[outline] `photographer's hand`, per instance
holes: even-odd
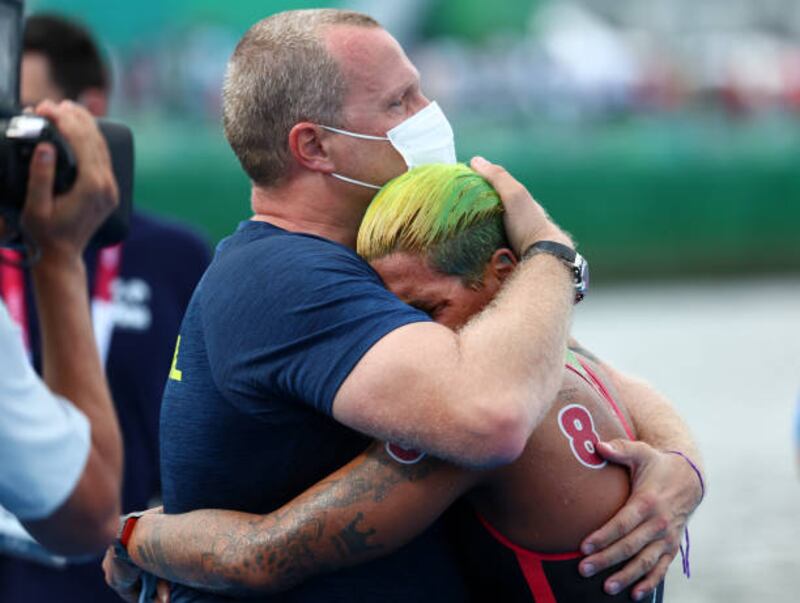
[[[40,249],[44,257],[54,254],[62,259],[80,257],[93,234],[118,203],[118,191],[112,170],[109,152],[95,121],[85,109],[67,100],[57,105],[46,100],[37,107],[36,113],[50,120],[73,150],[77,164],[77,176],[73,187],[65,194],[58,196],[52,194],[55,171],[55,151],[52,145],[44,143],[37,146],[31,164],[27,195],[22,217],[22,224],[27,233]]]
[[[37,113],[50,119],[73,150],[77,161],[77,179],[71,191],[56,197],[52,193],[56,167],[54,146],[43,143],[37,146],[31,161],[27,194],[21,222],[32,244],[42,253],[31,268],[41,329],[43,378],[51,390],[69,400],[87,416],[91,425],[91,446],[88,459],[77,485],[65,503],[46,519],[24,523],[32,535],[51,550],[65,554],[77,554],[102,550],[115,536],[118,523],[122,460],[121,439],[113,404],[95,342],[91,323],[86,272],[81,255],[94,232],[117,203],[117,189],[112,173],[108,149],[93,119],[86,110],[70,102],[55,104],[46,101],[37,107]]]

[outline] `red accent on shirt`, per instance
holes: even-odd
[[[93,299],[109,302],[112,301],[112,283],[117,278],[121,261],[121,253],[122,245],[118,244],[101,249],[98,255],[97,270],[93,295]]]
[[[22,262],[22,253],[11,249],[0,249],[0,294],[5,301],[10,316],[21,329],[24,343],[26,350],[30,353],[30,339],[25,291],[25,281],[23,269],[17,265]]]

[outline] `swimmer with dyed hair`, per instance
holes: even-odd
[[[595,451],[597,441],[636,437],[629,414],[596,363],[574,350],[566,351],[564,381],[555,402],[530,439],[520,459],[506,467],[482,473],[465,473],[457,479],[456,491],[465,494],[475,514],[461,519],[460,529],[470,573],[480,591],[502,601],[601,601],[608,597],[602,590],[602,580],[613,573],[613,569],[591,581],[581,578],[576,567],[581,556],[577,550],[583,538],[613,516],[629,495],[628,474],[620,467],[607,464]],[[488,182],[464,165],[428,165],[396,178],[375,197],[359,230],[358,252],[378,271],[387,287],[405,302],[429,314],[436,321],[458,331],[500,293],[504,281],[511,277],[518,261],[505,236],[500,198]],[[661,584],[653,600],[660,600],[664,588]]]
[[[477,601],[598,602],[613,599],[604,589],[621,564],[584,579],[578,571],[580,545],[588,534],[604,525],[625,503],[632,489],[626,468],[606,462],[594,448],[599,440],[636,439],[636,428],[625,405],[594,360],[578,348],[565,351],[565,369],[559,395],[515,463],[485,472],[465,469],[396,445],[377,442],[350,463],[270,515],[258,516],[230,511],[199,511],[169,516],[151,513],[140,518],[126,548],[134,564],[163,577],[217,593],[237,595],[281,591],[317,574],[361,563],[391,553],[420,534],[461,497],[466,503],[453,517],[472,595]],[[501,216],[503,210],[497,192],[481,177],[464,165],[430,165],[414,169],[387,184],[373,200],[358,234],[358,252],[368,259],[394,294],[454,330],[462,327],[502,292],[503,281],[512,278],[518,259],[507,243]],[[109,553],[105,563],[108,582],[123,594],[126,569]],[[654,590],[630,587],[622,597],[662,601],[663,581]],[[133,588],[137,574],[128,576]]]

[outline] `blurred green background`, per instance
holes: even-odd
[[[219,123],[219,89],[225,62],[239,37],[257,19],[280,10],[324,5],[352,7],[376,15],[402,42],[421,71],[426,92],[440,102],[453,123],[460,161],[478,153],[502,164],[527,185],[561,225],[573,232],[600,279],[799,272],[800,252],[796,232],[800,223],[800,172],[797,168],[800,145],[794,68],[784,86],[770,87],[731,71],[748,49],[732,42],[727,63],[713,58],[696,26],[684,45],[675,41],[674,25],[637,20],[619,4],[505,0],[490,7],[475,0],[413,0],[396,7],[384,2],[312,2],[172,0],[113,3],[96,0],[29,0],[28,11],[53,11],[73,16],[94,30],[112,61],[116,82],[112,115],[134,127],[137,147],[136,204],[143,208],[193,223],[215,243],[248,216],[249,185],[223,137]],[[753,51],[763,61],[784,60],[792,46],[778,45],[772,54]],[[751,16],[743,14],[740,27],[752,34]],[[712,19],[708,36],[720,37]]]

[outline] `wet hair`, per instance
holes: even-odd
[[[367,211],[359,231],[357,243],[358,253],[368,261],[380,258],[399,251],[426,255],[432,266],[444,274],[460,276],[466,284],[480,284],[486,264],[497,249],[509,246],[502,221],[503,208],[498,194],[485,179],[464,164],[432,164],[415,168],[387,183],[374,198]]]
[[[47,60],[50,67],[50,76],[53,82],[63,93],[67,99],[76,100],[85,91],[90,88],[97,88],[105,92],[109,92],[110,86],[108,71],[97,45],[88,31],[80,25],[57,15],[49,14],[30,15],[26,20],[23,37],[23,53],[41,53]]]

